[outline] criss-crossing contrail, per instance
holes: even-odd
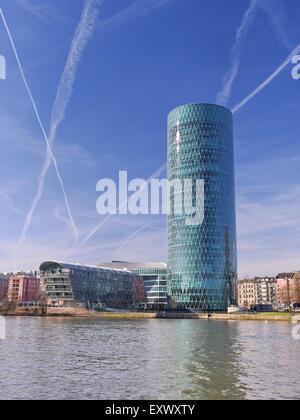
[[[291,62],[292,57],[300,53],[300,43],[289,55],[286,59],[268,78],[262,83],[249,95],[232,109],[232,112],[235,113],[239,111],[242,108],[251,100],[270,84]]]
[[[64,197],[67,209],[71,224],[73,228],[75,234],[77,235],[77,231],[72,214],[67,195],[61,175],[58,166],[57,161],[53,153],[51,145],[47,135],[39,113],[37,107],[35,100],[32,94],[24,72],[11,32],[3,12],[2,8],[0,8],[0,14],[7,33],[19,68],[22,78],[30,99],[39,125],[43,134],[47,147],[47,155],[49,156],[50,162],[53,161],[55,169]],[[34,202],[35,206],[33,210],[31,209],[26,219],[22,234],[20,239],[19,244],[23,243],[26,237],[27,232],[31,222],[34,210],[37,204],[36,199]]]
[[[37,191],[23,229],[21,242],[24,242],[29,228],[32,222],[32,217],[43,194],[46,176],[51,165],[51,155],[50,151],[54,144],[58,130],[65,117],[70,100],[73,92],[73,88],[78,66],[80,62],[86,46],[89,40],[92,36],[95,28],[98,15],[98,7],[102,2],[102,0],[85,0],[81,17],[74,36],[63,72],[60,81],[52,111],[49,139],[49,147],[47,151],[43,167],[39,176],[38,186]],[[70,207],[68,203],[67,207],[72,228],[76,241],[80,240],[78,231],[71,213]]]
[[[247,34],[256,14],[258,4],[256,0],[251,0],[250,5],[243,17],[243,20],[241,25],[237,30],[236,36],[234,44],[232,48],[231,57],[231,67],[225,76],[223,80],[223,84],[222,88],[217,97],[216,102],[221,105],[225,105],[227,104],[231,94],[234,82],[238,74],[239,68],[240,68],[241,58],[242,43]]]

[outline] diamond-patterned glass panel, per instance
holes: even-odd
[[[237,270],[234,162],[232,113],[227,109],[218,105],[192,104],[177,108],[170,113],[168,123],[168,160],[169,180],[180,179],[205,179],[205,211],[203,224],[199,226],[190,226],[186,225],[184,216],[170,215],[168,222],[168,233],[169,237],[168,252],[169,271],[168,276],[168,286],[173,308],[209,311],[223,311],[234,302]],[[186,201],[192,203],[188,198],[194,197],[195,190],[185,192],[189,196]]]

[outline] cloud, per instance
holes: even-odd
[[[59,145],[55,148],[56,152],[57,158],[61,164],[71,164],[74,166],[78,167],[79,165],[87,167],[95,167],[97,163],[96,160],[82,145],[73,143],[68,145],[64,144]]]
[[[132,239],[136,236],[141,232],[145,230],[152,225],[148,222],[147,224],[141,227],[126,238],[124,242],[122,243],[117,252],[120,252],[129,242]]]
[[[23,154],[27,153],[31,155],[35,155],[42,158],[45,154],[45,149],[44,144],[31,133],[31,131],[21,126],[19,120],[14,116],[7,115],[3,109],[1,109],[0,130],[0,139],[2,143],[7,148],[11,148],[13,153],[19,152]],[[62,165],[67,165],[71,164],[74,166],[95,167],[96,163],[95,157],[84,148],[85,147],[78,143],[64,144],[62,143],[55,146],[55,154],[58,162]]]
[[[234,44],[232,48],[231,57],[231,67],[225,76],[223,82],[222,88],[217,97],[216,102],[221,105],[225,105],[227,104],[231,94],[234,82],[237,76],[240,67],[241,59],[241,55],[243,42],[248,33],[251,25],[255,17],[257,9],[257,0],[251,0],[250,5],[243,17],[242,24],[237,30]]]
[[[27,243],[18,258],[16,267],[14,257],[17,245],[15,239],[1,239],[0,244],[0,272],[5,272],[17,270],[37,270],[43,261],[52,260],[66,261],[90,265],[97,265],[104,261],[111,261],[116,256],[116,251],[120,246],[120,235],[126,235],[131,226],[137,223],[136,218],[131,219],[126,227],[127,220],[124,217],[117,222],[115,218],[108,228],[103,241],[97,240],[90,244],[82,245],[74,250],[68,257],[64,257],[65,251],[70,244],[68,235],[65,235],[65,223],[68,223],[62,207],[53,210],[57,218],[52,221],[47,231],[44,222],[35,227],[38,234],[38,240],[34,237],[29,237]],[[167,232],[165,226],[161,227],[158,225],[149,232],[141,233],[122,250],[122,259],[130,260],[151,261],[166,261]],[[41,229],[45,229],[45,234],[41,233]],[[47,221],[47,215],[46,210],[44,216]],[[60,240],[56,241],[59,236]]]
[[[36,1],[30,0],[14,0],[17,5],[36,18],[40,21],[45,24],[50,25],[54,17],[57,21],[57,16],[53,11],[53,9],[49,7],[50,6],[44,3],[46,2],[41,2],[40,0]]]
[[[100,29],[105,30],[112,30],[124,24],[129,24],[142,17],[147,15],[152,12],[170,2],[170,0],[138,0],[132,5],[126,9],[123,10],[116,14],[112,17],[102,21],[98,25]]]
[[[45,54],[38,55],[37,58],[24,65],[23,64],[23,68],[24,72],[28,74],[28,72],[33,70],[47,63],[51,62],[55,56],[67,46],[67,42],[63,42],[55,46],[52,50],[48,50]],[[19,73],[17,69],[10,71],[10,80],[11,80],[18,77]]]
[[[57,130],[61,122],[65,118],[66,109],[72,93],[72,83],[74,79],[77,67],[85,46],[93,30],[97,15],[97,11],[94,5],[102,3],[101,1],[93,0],[85,1],[85,13],[83,15],[72,44],[70,53],[61,80],[52,114],[49,142],[51,147],[54,142]],[[127,9],[120,12],[116,15],[109,19],[100,23],[100,27],[108,27],[113,28],[124,23],[129,23],[147,14],[169,2],[171,0],[162,0],[152,1],[146,0],[139,0]],[[50,166],[51,162],[48,149],[44,166],[40,176],[38,191],[25,223],[21,240],[24,242],[28,230],[31,223],[32,217],[43,192],[44,186],[44,180]],[[83,24],[88,23],[85,28],[86,32],[83,31]],[[39,8],[34,10],[40,14],[41,10]],[[66,153],[63,159],[68,160]],[[32,148],[35,146],[30,141]],[[32,6],[29,2],[28,7]],[[33,12],[32,8],[29,9]]]
[[[299,216],[296,209],[300,206],[299,191],[290,191],[296,201],[292,205],[279,196],[266,202],[260,202],[254,203],[250,200],[238,198],[238,236],[239,276],[243,277],[248,275],[253,276],[275,275],[279,272],[294,270],[300,267],[299,255],[300,251],[299,242]]]
[[[237,194],[238,248],[239,260],[239,276],[275,275],[281,271],[290,271],[300,267],[300,244],[299,240],[300,232],[299,218],[300,196],[299,178],[296,174],[300,156],[292,156],[276,157],[266,160],[253,161],[238,166],[237,184],[238,182]]]
[[[0,190],[0,198],[1,208],[2,206],[6,207],[19,216],[24,217],[25,217],[23,213],[16,207],[15,200],[7,193],[5,189],[1,189],[3,190]]]
[[[58,204],[56,204],[56,207],[54,211],[54,215],[55,219],[63,225],[66,226],[69,231],[72,232],[72,227],[68,218],[65,214],[64,209]]]
[[[147,262],[160,261],[162,262],[167,260],[167,229],[164,225],[163,227],[158,227],[149,231],[144,232],[144,234],[140,234],[135,237],[134,241],[129,242],[126,247],[122,249],[122,253],[117,255],[117,257],[127,261],[138,261]],[[108,258],[115,254],[113,252]]]
[[[281,43],[290,50],[293,47],[286,34],[284,28],[287,17],[286,16],[286,11],[284,6],[280,0],[251,0],[250,7],[246,12],[243,19],[242,25],[238,28],[234,45],[232,49],[232,58],[231,67],[224,79],[222,88],[217,97],[217,103],[223,105],[227,104],[231,94],[233,85],[239,70],[241,59],[242,42],[247,34],[252,23],[259,8],[265,12],[271,19],[275,31]],[[292,53],[284,64],[277,69],[270,79],[267,79],[263,85],[253,92],[253,97],[251,94],[251,99],[265,87],[285,68],[292,56],[298,52],[299,52],[299,45]],[[238,111],[237,107],[234,107],[233,112]],[[242,104],[243,105],[247,103],[248,101]]]
[[[14,116],[7,115],[3,109],[1,109],[0,130],[0,138],[3,145],[7,148],[9,147],[15,149],[20,152],[24,153],[24,152],[41,156],[44,151],[44,145],[30,133],[30,131],[19,125],[19,120]]]

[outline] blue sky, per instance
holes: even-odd
[[[96,183],[101,178],[117,178],[118,170],[128,170],[130,178],[147,178],[165,162],[167,153],[166,120],[168,112],[176,106],[190,102],[215,102],[222,89],[222,80],[235,67],[232,90],[226,99],[228,107],[233,108],[267,79],[300,43],[300,9],[298,0],[257,0],[245,23],[251,0],[100,0],[95,31],[79,61],[72,93],[65,118],[58,130],[54,150],[67,192],[75,222],[82,240],[102,219],[96,212]],[[88,241],[72,246],[74,239],[60,186],[53,165],[48,172],[43,196],[38,205],[24,242],[18,246],[26,216],[36,192],[39,174],[46,154],[45,142],[23,82],[5,28],[0,22],[0,54],[7,58],[7,81],[0,80],[0,131],[1,153],[0,178],[0,271],[37,268],[42,260],[61,259],[92,264],[111,259],[166,261],[166,220],[158,216],[114,216]],[[292,65],[288,65],[271,83],[235,114],[235,136],[239,269],[240,276],[272,274],[300,268],[300,193],[299,104],[300,82],[291,78]],[[11,30],[27,78],[45,128],[49,131],[52,109],[59,82],[82,11],[83,0],[1,0],[1,6]],[[137,234],[126,241],[138,229]]]

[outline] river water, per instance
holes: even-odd
[[[293,326],[288,323],[260,322],[229,322],[190,320],[93,320],[52,318],[7,318],[7,339],[0,341],[0,399],[173,399],[300,399],[300,341],[294,340],[291,334]]]

